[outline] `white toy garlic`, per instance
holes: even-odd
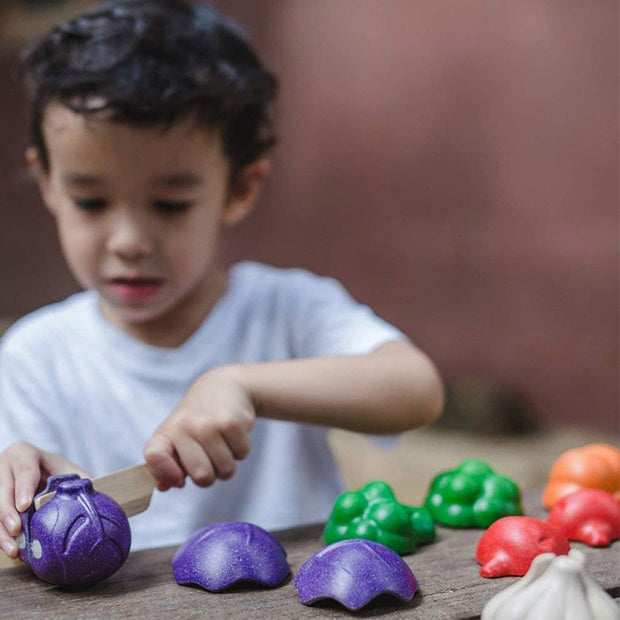
[[[481,620],[620,620],[620,610],[610,596],[590,577],[585,568],[585,555],[581,552],[573,548],[567,555],[557,556],[552,553],[539,554],[533,561],[528,572],[517,582],[496,595],[488,601],[481,616]]]

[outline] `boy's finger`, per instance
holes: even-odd
[[[10,536],[15,537],[19,535],[21,531],[21,520],[18,513],[13,507],[4,511],[4,515],[1,522],[4,527]]]
[[[163,490],[172,487],[181,487],[184,485],[185,473],[175,458],[175,449],[174,445],[168,436],[160,432],[156,432],[146,444],[144,450],[144,458],[152,473],[159,482],[158,489]]]
[[[18,556],[18,546],[14,538],[10,535],[2,524],[0,524],[0,547],[5,554],[9,557],[13,559]]]
[[[238,427],[233,427],[223,433],[226,441],[234,458],[238,460],[242,460],[249,454],[250,448],[250,439],[248,433]]]
[[[28,509],[33,499],[38,484],[40,479],[40,468],[38,463],[25,456],[16,458],[11,464],[14,481],[14,502],[18,511],[23,512]]]
[[[202,440],[202,447],[204,451],[209,458],[212,464],[218,478],[223,479],[228,479],[232,477],[235,471],[236,465],[232,452],[224,438],[218,433]]]
[[[176,443],[177,453],[186,472],[197,485],[201,487],[208,487],[215,481],[216,473],[213,465],[208,455],[200,444],[192,438],[185,436],[181,436]]]
[[[21,521],[15,507],[14,482],[12,472],[8,464],[3,464],[0,468],[0,522],[11,536],[17,536],[21,529]]]

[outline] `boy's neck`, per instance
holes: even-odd
[[[108,313],[104,307],[101,308],[104,315],[109,321],[133,337],[149,345],[167,348],[173,348],[181,345],[192,336],[226,291],[228,283],[228,275],[225,270],[218,268],[213,268],[209,273],[203,285],[194,294],[199,296],[197,300],[195,296],[185,300],[172,312],[152,321],[141,323],[121,323]]]

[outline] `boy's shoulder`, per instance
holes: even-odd
[[[17,350],[46,350],[52,345],[57,345],[66,340],[74,339],[77,332],[92,324],[93,311],[96,307],[96,294],[91,291],[84,291],[70,296],[64,300],[44,306],[23,316],[10,326],[3,335],[1,341],[2,349],[5,353]]]
[[[295,267],[279,267],[260,262],[247,260],[237,263],[231,266],[230,271],[234,277],[241,277],[249,279],[259,278],[274,282],[281,282],[306,276],[319,277],[304,269]]]
[[[332,277],[318,275],[306,269],[297,267],[277,267],[262,263],[250,261],[244,261],[231,266],[230,273],[232,283],[240,288],[251,289],[256,293],[261,292],[266,295],[290,292],[297,294],[301,291],[316,292],[321,290],[337,288],[342,290],[342,285]]]

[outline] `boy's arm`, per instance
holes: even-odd
[[[257,415],[268,418],[329,426],[369,433],[394,433],[430,423],[439,415],[443,404],[443,392],[438,374],[429,359],[413,346],[402,340],[381,345],[374,353],[326,358],[307,358],[287,361],[228,365],[208,371],[195,382],[175,410],[156,430],[145,446],[144,456],[163,491],[173,486],[183,486],[187,474],[200,486],[209,486],[216,478],[225,479],[233,476],[236,461],[244,458],[250,450],[250,431]]]
[[[230,364],[209,370],[196,380],[172,413],[156,430],[145,446],[144,455],[162,490],[183,484],[187,475],[199,486],[209,486],[216,478],[225,479],[234,475],[237,460],[243,459],[250,451],[251,431],[256,415],[267,418],[328,426],[377,434],[399,432],[429,423],[438,416],[443,405],[443,391],[439,377],[431,361],[397,330],[377,317],[369,308],[356,303],[338,281],[297,270],[282,273],[269,271],[262,274],[253,266],[255,279],[264,282],[261,291],[277,303],[268,307],[268,320],[263,322],[268,336],[275,327],[279,329],[273,336],[287,343],[287,361]]]
[[[280,362],[261,363],[224,367],[218,371],[234,375],[249,393],[258,416],[276,419],[330,426],[360,432],[378,434],[401,432],[431,423],[440,415],[443,405],[443,388],[438,373],[429,358],[406,341],[393,341],[380,346],[375,352],[363,355],[300,359]]]

